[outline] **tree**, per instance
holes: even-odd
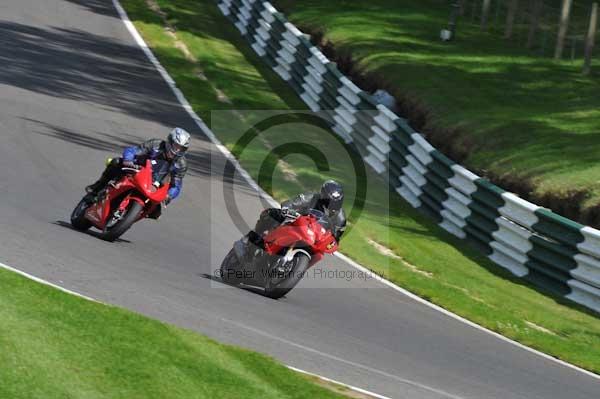
[[[518,5],[519,0],[511,0],[509,4],[508,9],[506,23],[506,27],[505,31],[504,38],[508,39],[511,38],[513,31],[515,19],[517,13]]]
[[[564,48],[565,37],[566,37],[572,4],[572,0],[563,0],[563,3],[561,11],[561,15],[560,19],[556,45],[554,57],[557,60],[561,59]]]
[[[542,12],[543,6],[543,0],[533,0],[533,9],[531,15],[529,30],[526,46],[529,50],[532,48],[535,40],[535,36],[538,29]]]
[[[478,2],[477,0],[473,0],[471,10],[471,22],[474,22],[475,20],[477,10],[477,6]]]
[[[457,0],[458,7],[458,14],[461,16],[463,16],[465,12],[465,5],[466,7],[465,1],[467,0]]]
[[[487,30],[487,24],[488,24],[491,2],[491,0],[483,0],[482,10],[481,23],[481,30],[483,31]]]
[[[597,31],[598,9],[598,4],[599,3],[595,2],[592,4],[592,8],[590,16],[590,22],[585,45],[585,56],[583,70],[583,74],[586,75],[590,73],[591,69],[591,60],[594,46],[595,42],[595,38]]]

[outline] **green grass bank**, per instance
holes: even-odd
[[[191,398],[303,398],[312,397],[340,399],[345,397],[312,383],[304,376],[292,371],[264,355],[235,347],[220,344],[199,334],[150,319],[126,310],[85,300],[30,280],[0,267],[0,382],[0,397],[9,399],[118,398],[136,399]]]
[[[532,347],[594,371],[600,372],[600,323],[596,315],[566,301],[541,292],[490,262],[464,243],[444,232],[393,194],[389,197],[386,185],[367,171],[368,199],[360,218],[351,218],[352,229],[341,243],[342,252],[394,282],[427,299],[484,326]],[[242,152],[234,145],[239,137],[234,131],[248,123],[239,119],[261,119],[261,113],[253,110],[297,110],[306,108],[292,90],[257,57],[235,28],[220,12],[213,0],[158,0],[152,11],[144,0],[123,0],[123,4],[132,20],[156,55],[175,80],[199,115],[209,122],[215,133],[239,158],[243,167],[279,200],[318,186],[324,178],[334,178],[344,182],[350,203],[357,183],[348,173],[349,160],[341,158],[326,171],[318,172],[313,161],[304,156],[292,155],[285,157],[285,162],[273,162],[274,172],[272,181],[262,167],[272,149],[296,139],[301,131],[303,139],[320,148],[338,148],[335,139],[321,129],[299,122],[267,130],[260,140],[255,140]],[[210,110],[242,110],[225,114],[211,113]],[[174,36],[165,29],[165,21],[175,30]]]
[[[305,0],[274,0],[273,4],[302,29],[309,32],[321,32],[341,59],[353,58],[355,73],[366,76],[367,84],[356,81],[365,88],[375,81],[390,90],[400,101],[400,112],[413,120],[414,127],[421,130],[434,145],[457,161],[485,176],[507,189],[565,216],[589,225],[600,226],[600,94],[600,58],[595,57],[595,73],[586,77],[581,75],[582,61],[556,61],[524,48],[522,41],[503,39],[499,31],[481,32],[478,18],[473,24],[467,15],[458,19],[457,39],[444,44],[439,38],[440,29],[447,26],[450,7],[446,0],[376,0],[364,2]],[[573,18],[584,19],[583,25],[587,26],[586,15],[577,15],[580,9],[576,7]],[[553,36],[548,46],[552,53]]]

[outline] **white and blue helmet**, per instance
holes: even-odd
[[[170,158],[178,157],[184,154],[190,146],[191,136],[188,132],[181,128],[177,127],[170,132],[165,143],[165,147],[167,155]]]

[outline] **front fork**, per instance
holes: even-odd
[[[309,259],[313,259],[310,253],[303,249],[296,249],[292,244],[288,249],[283,257],[279,257],[277,260],[278,264],[275,265],[275,270],[279,273],[288,273],[293,265],[293,260],[297,253],[302,253],[306,255]]]
[[[290,271],[294,255],[294,246],[292,245],[287,251],[283,257],[278,257],[276,261],[277,262],[274,269],[278,274],[286,274]]]
[[[150,200],[141,201],[140,199],[134,198],[128,195],[127,197],[122,200],[119,206],[113,213],[110,220],[107,224],[107,228],[113,227],[117,223],[121,220],[127,211],[129,204],[133,201],[139,202],[144,208],[149,201]]]

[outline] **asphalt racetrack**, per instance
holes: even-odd
[[[529,352],[451,318],[373,280],[334,278],[325,282],[309,278],[285,298],[275,301],[246,290],[224,286],[208,277],[240,234],[224,206],[222,167],[224,159],[177,102],[170,89],[140,49],[118,15],[111,0],[1,0],[0,11],[0,262],[105,302],[125,307],[149,316],[201,332],[219,340],[268,353],[284,363],[390,397],[416,399],[463,398],[600,399],[600,380]],[[122,147],[153,137],[162,137],[176,124],[194,133],[195,139],[190,154],[190,170],[181,196],[159,222],[141,221],[118,242],[107,243],[90,234],[73,231],[68,224],[70,212],[83,193],[83,187],[98,177],[105,157],[120,152]],[[262,207],[259,197],[242,178],[234,178],[235,200],[243,214],[254,220]],[[331,256],[321,264],[329,270],[356,272],[354,268]]]

